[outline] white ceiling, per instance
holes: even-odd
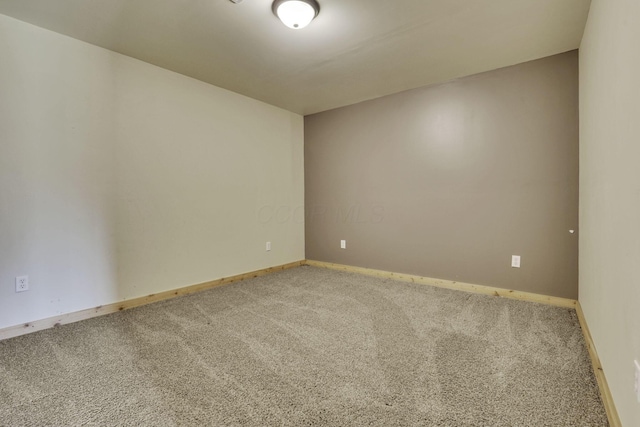
[[[278,21],[271,11],[271,0],[245,0],[238,4],[225,0],[0,0],[0,13],[100,46],[301,114],[309,114],[397,92],[527,61],[579,48],[591,0],[318,0],[321,6],[320,15],[304,30],[291,30]]]

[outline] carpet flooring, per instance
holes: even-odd
[[[575,311],[567,309],[369,277],[305,266],[154,304],[0,342],[0,426],[469,426],[608,426]]]

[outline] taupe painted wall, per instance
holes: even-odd
[[[417,89],[305,117],[306,258],[310,259],[500,287],[570,298],[577,298],[577,238],[578,214],[578,55],[575,51],[438,85]],[[522,256],[522,268],[511,268],[511,254]],[[340,249],[340,239],[347,240],[347,249]]]

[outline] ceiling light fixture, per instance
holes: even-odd
[[[301,29],[307,26],[319,13],[320,7],[316,0],[276,0],[273,2],[272,9],[273,13],[288,27],[294,29]]]

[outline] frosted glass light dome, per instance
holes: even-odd
[[[309,25],[309,24],[317,15],[319,11],[319,7],[315,0],[277,0],[274,3],[273,8],[275,15],[288,27],[294,29],[301,29]]]

